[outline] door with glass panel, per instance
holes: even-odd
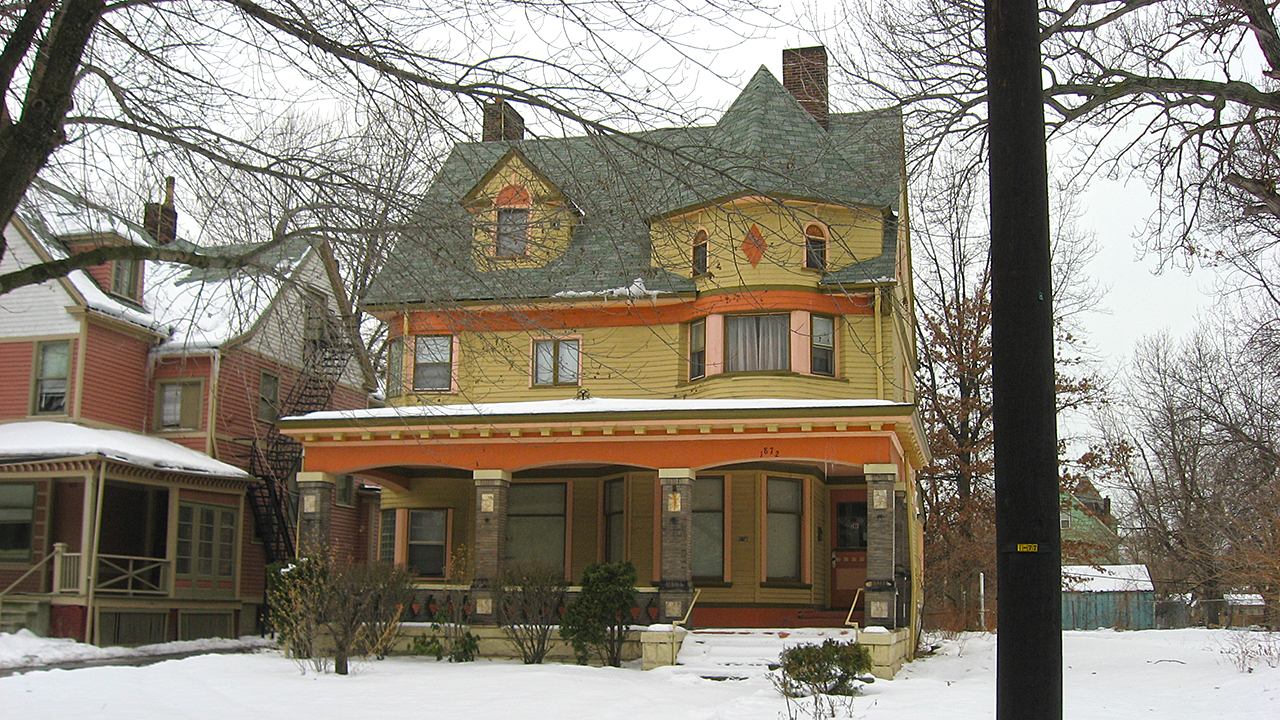
[[[847,610],[854,602],[858,589],[864,587],[866,580],[867,515],[866,488],[832,487],[829,492],[829,504],[830,511],[832,580],[830,584],[830,607]],[[858,603],[860,608],[864,601],[860,599]]]

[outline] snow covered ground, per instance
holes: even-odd
[[[359,664],[351,677],[314,674],[273,650],[245,655],[205,655],[140,667],[106,667],[30,672],[0,679],[0,713],[6,718],[80,718],[144,720],[179,717],[230,720],[241,718],[413,717],[506,720],[513,718],[614,718],[639,716],[667,720],[776,720],[784,712],[783,702],[763,676],[750,673],[741,681],[705,681],[694,666],[648,671],[556,665],[524,666],[511,662],[489,661],[453,665],[422,658],[397,658]],[[1251,673],[1236,666],[1246,647],[1280,648],[1280,635],[1219,630],[1190,629],[1134,632],[1064,632],[1065,718],[1077,720],[1100,718],[1159,720],[1280,717],[1280,670],[1255,657]],[[911,718],[992,718],[993,708],[994,635],[968,634],[943,642],[937,655],[910,663],[894,681],[877,681],[854,701],[852,717],[873,720]],[[762,659],[800,635],[783,640],[762,634],[757,653]],[[24,651],[28,657],[42,657],[37,641],[26,638]],[[0,662],[7,658],[5,646],[14,636],[0,636]],[[63,658],[70,649],[61,646],[56,657]]]

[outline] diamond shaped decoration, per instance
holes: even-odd
[[[753,224],[744,238],[741,248],[744,254],[751,264],[753,268],[757,267],[765,252],[768,246],[757,225]]]

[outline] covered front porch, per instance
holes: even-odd
[[[615,407],[616,400],[559,401],[553,412],[528,412],[540,402],[485,406],[404,408],[314,415],[282,421],[283,431],[306,445],[306,471],[298,475],[303,507],[320,507],[336,482],[349,473],[383,487],[373,557],[411,568],[425,591],[464,586],[474,622],[494,622],[491,588],[507,563],[535,561],[561,566],[571,585],[590,562],[628,560],[636,565],[641,585],[637,619],[708,626],[775,627],[856,624],[913,628],[918,606],[919,535],[912,478],[919,462],[912,408],[885,403],[792,401],[780,407],[748,407],[751,402],[663,401],[650,408]]]

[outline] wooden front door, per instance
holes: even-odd
[[[830,489],[829,502],[830,511],[832,580],[830,584],[830,607],[847,610],[854,601],[858,589],[864,587],[866,580],[867,520],[867,495],[865,487],[856,489],[839,487]],[[864,599],[858,598],[859,608],[864,604]]]

